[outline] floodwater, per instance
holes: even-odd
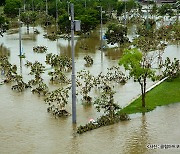
[[[0,141],[0,153],[11,153],[15,154],[34,153],[57,154],[61,153],[78,154],[97,154],[102,153],[107,154],[111,153],[116,154],[131,154],[176,153],[180,153],[180,148],[162,149],[149,149],[145,146],[149,144],[180,144],[180,135],[179,131],[180,123],[180,104],[178,103],[171,105],[157,108],[153,111],[144,115],[139,114],[131,115],[131,121],[121,122],[114,125],[108,126],[79,135],[74,133],[75,126],[72,125],[71,116],[66,118],[55,118],[46,111],[48,105],[44,103],[43,98],[32,94],[30,90],[20,93],[11,90],[11,84],[7,84],[5,85],[0,85]],[[50,41],[46,39],[43,39],[43,29],[39,26],[38,29],[41,33],[35,36],[32,35],[33,40],[28,40],[26,35],[23,36],[22,45],[26,58],[20,62],[18,57],[19,51],[19,47],[18,34],[5,35],[3,38],[0,38],[0,44],[3,44],[10,51],[10,55],[9,59],[12,64],[16,64],[25,81],[28,81],[30,78],[28,74],[29,70],[24,65],[27,59],[28,60],[33,62],[37,60],[45,65],[45,54],[41,54],[33,53],[32,47],[38,45],[44,45],[48,47],[48,53],[60,54],[70,56],[70,41],[61,39],[57,41]],[[75,38],[76,48],[75,58],[76,62],[76,72],[86,68],[93,74],[96,75],[101,72],[106,72],[107,68],[117,64],[122,52],[114,50],[112,51],[102,52],[98,50],[100,42],[98,33],[95,32],[91,38],[85,39]],[[131,100],[140,93],[140,86],[131,80],[126,85],[115,85],[118,90],[115,96],[115,100],[123,107]],[[87,123],[92,118],[96,118],[102,113],[97,113],[93,106],[83,106],[78,96],[77,103],[77,126]],[[165,49],[164,57],[176,58],[180,59],[180,47],[175,45],[170,45]],[[86,55],[93,57],[94,63],[92,67],[87,68],[84,66],[85,62],[82,58]],[[47,84],[49,79],[49,78],[46,73],[42,76]],[[80,49],[82,45],[87,45],[89,50]],[[66,109],[71,112],[70,102]],[[150,87],[153,83],[149,81],[147,86]],[[27,29],[23,27],[23,35]],[[59,87],[57,85],[53,87]]]

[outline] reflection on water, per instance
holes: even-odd
[[[122,55],[122,50],[124,49],[119,48],[121,49],[117,48],[113,48],[115,49],[107,49],[105,52],[105,56],[109,58],[111,60],[119,60]]]
[[[126,153],[128,154],[135,153],[137,150],[138,154],[140,152],[142,154],[146,153],[147,150],[146,147],[148,143],[149,136],[148,135],[148,131],[146,115],[144,113],[144,115],[142,114],[140,118],[141,121],[140,122],[138,130],[135,129],[132,134],[132,136],[128,139],[128,143],[129,142],[134,146],[130,146]]]
[[[0,111],[0,153],[69,153],[78,153],[83,154],[90,153],[97,154],[102,153],[107,154],[111,153],[124,154],[131,154],[175,153],[179,153],[179,150],[151,150],[146,148],[146,144],[180,144],[180,138],[179,130],[180,124],[180,104],[175,104],[168,106],[158,108],[152,112],[143,115],[139,114],[131,116],[132,121],[121,122],[117,124],[91,131],[81,135],[74,134],[71,117],[56,119],[46,112],[47,104],[44,103],[43,98],[32,94],[30,90],[20,93],[11,90],[11,84],[6,85],[0,85]],[[0,44],[4,43],[9,50],[11,64],[17,64],[18,70],[23,76],[26,83],[29,79],[29,70],[24,65],[27,59],[28,60],[33,62],[37,60],[45,65],[45,58],[46,54],[37,54],[32,51],[33,46],[44,45],[48,47],[47,53],[59,54],[71,56],[70,45],[70,41],[61,39],[57,41],[50,41],[43,38],[43,29],[38,27],[40,34],[36,36],[36,41],[24,40],[23,39],[22,44],[26,57],[27,58],[20,61],[18,56],[19,52],[18,41],[18,34],[9,35],[2,38],[0,38]],[[86,68],[94,75],[96,75],[101,72],[107,72],[107,68],[114,66],[117,66],[118,60],[121,55],[121,51],[106,51],[102,52],[97,49],[100,43],[99,37],[97,36],[95,31],[92,38],[79,38],[75,40],[76,46],[76,72]],[[140,86],[131,79],[126,85],[115,85],[117,92],[115,95],[115,99],[121,106],[125,106],[131,99],[140,93]],[[77,100],[77,125],[81,125],[87,123],[91,118],[96,119],[101,113],[97,113],[93,106],[83,106],[79,97]],[[172,45],[167,47],[163,59],[167,56],[180,59],[180,51],[179,46]],[[84,66],[85,62],[83,58],[87,54],[93,58],[94,62],[93,66],[87,68]],[[49,83],[49,77],[46,73],[42,75],[45,83]],[[80,47],[84,44],[88,46],[88,50],[85,50]],[[68,111],[71,111],[71,103],[67,107]],[[152,85],[152,82],[148,81],[148,87]],[[51,85],[52,88],[58,88],[58,85],[55,86]],[[27,29],[23,27],[22,29],[24,33]],[[96,91],[92,93],[95,97],[97,93]]]
[[[91,35],[85,38],[81,38],[81,37],[75,39],[75,57],[78,57],[83,54],[84,55],[91,54],[95,54],[95,53],[99,46],[100,42],[100,40],[97,34],[98,34],[97,31],[93,31],[95,32],[92,32],[92,34],[89,34]],[[66,43],[64,42],[59,40],[58,47],[59,47],[61,52],[60,53],[61,55],[65,55],[71,57],[71,41],[69,40],[65,41],[69,43]]]
[[[4,46],[3,42],[1,45],[0,43],[0,57],[6,56],[9,57],[10,55],[10,50]]]

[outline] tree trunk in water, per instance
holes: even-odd
[[[142,107],[145,108],[145,94],[146,93],[142,94]]]
[[[146,107],[145,103],[146,89],[146,76],[143,80],[143,83],[141,83],[141,87],[142,99],[142,107],[145,108]]]
[[[142,100],[142,107],[145,107],[145,103],[146,89],[146,77],[145,75],[143,82],[143,87]]]
[[[29,24],[27,24],[27,34],[29,34]]]

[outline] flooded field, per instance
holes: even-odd
[[[47,113],[47,104],[44,103],[43,97],[39,97],[31,93],[30,89],[21,93],[16,92],[11,90],[11,84],[7,84],[3,85],[0,85],[0,110],[0,153],[71,153],[98,153],[96,154],[103,153],[137,154],[170,153],[179,153],[180,149],[170,149],[162,150],[158,149],[154,150],[146,148],[147,144],[180,144],[180,136],[179,132],[180,122],[180,103],[163,107],[159,107],[155,110],[145,115],[137,114],[131,116],[131,120],[126,122],[121,122],[117,124],[105,127],[88,132],[82,135],[78,135],[74,133],[75,126],[72,125],[72,117],[62,118],[55,118],[50,114]],[[6,48],[9,55],[9,60],[12,64],[16,64],[18,68],[18,72],[22,75],[25,81],[30,80],[29,71],[24,65],[27,60],[33,62],[38,61],[44,64],[47,69],[51,69],[45,63],[45,58],[46,54],[49,53],[71,56],[70,41],[59,38],[58,41],[50,41],[43,38],[44,31],[41,27],[37,27],[41,34],[27,36],[25,26],[22,30],[23,32],[22,49],[26,56],[26,59],[19,60],[19,37],[18,33],[6,35],[0,39],[0,45]],[[98,50],[100,42],[98,32],[94,32],[91,38],[76,38],[75,43],[76,44],[75,49],[76,72],[87,68],[94,76],[101,72],[106,72],[107,68],[118,65],[118,61],[121,56],[121,51],[115,50],[102,52]],[[120,105],[122,107],[126,105],[135,97],[140,93],[140,86],[131,80],[126,85],[115,85],[117,92],[115,95],[115,99]],[[93,106],[83,106],[79,96],[77,99],[77,126],[87,123],[92,118],[96,118],[100,115]],[[165,50],[163,58],[167,57],[180,59],[180,47],[176,45],[169,45]],[[33,52],[32,47],[39,45],[44,45],[48,47],[47,53],[38,54]],[[83,58],[86,54],[90,56],[94,59],[94,64],[88,68],[84,66],[85,62]],[[53,89],[58,88],[60,85],[51,85],[49,82],[49,77],[46,72],[43,76],[44,81]],[[71,113],[71,99],[66,109]],[[88,50],[83,50],[82,47],[84,45],[88,46]],[[149,81],[147,86],[150,87],[153,83]],[[31,28],[29,32],[33,32]],[[68,74],[70,78],[71,73]],[[95,92],[92,93],[96,96]]]

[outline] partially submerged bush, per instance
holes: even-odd
[[[22,80],[22,76],[20,75],[16,75],[15,80],[17,83],[16,85],[13,85],[11,89],[14,90],[19,91],[17,92],[21,92],[28,88],[30,88],[30,86]]]
[[[180,61],[178,59],[174,58],[174,62],[173,60],[172,62],[168,56],[167,59],[166,59],[164,64],[162,65],[166,68],[165,69],[163,72],[164,77],[168,77],[169,80],[171,80],[179,76],[180,76]]]
[[[46,64],[48,64],[52,66],[50,67],[57,68],[59,69],[57,70],[68,72],[66,71],[70,71],[72,68],[72,59],[66,56],[60,56],[55,54],[49,53],[51,54],[47,54],[46,57],[46,62],[45,60]]]
[[[47,97],[46,97],[44,101],[48,103],[49,107],[47,109],[48,112],[52,113],[55,117],[58,116],[58,117],[70,115],[66,110],[65,107],[68,102],[69,94],[68,94],[70,87],[66,87],[68,88],[60,88],[56,90],[49,93]]]
[[[37,53],[45,53],[47,51],[47,47],[45,46],[35,46],[34,48],[33,46],[33,51]]]
[[[5,77],[4,83],[8,83],[14,81],[15,81],[16,77],[17,66],[15,65],[11,65],[13,64],[9,63],[8,58],[6,56],[2,56],[1,58],[0,56],[0,68],[2,73]]]
[[[48,87],[45,83],[41,82],[40,82],[37,87],[32,90],[33,95],[35,93],[39,94],[40,97],[41,94],[45,96],[48,92],[49,91]]]
[[[80,125],[77,129],[77,133],[80,134],[81,134],[88,131],[99,128],[100,127],[107,126],[121,121],[130,120],[129,116],[126,114],[121,114],[119,115],[117,114],[112,118],[107,115],[104,115],[97,119],[97,121],[87,123],[86,125],[82,126]]]
[[[86,62],[85,66],[88,67],[93,65],[93,61],[92,57],[89,56],[85,56],[84,59]]]

